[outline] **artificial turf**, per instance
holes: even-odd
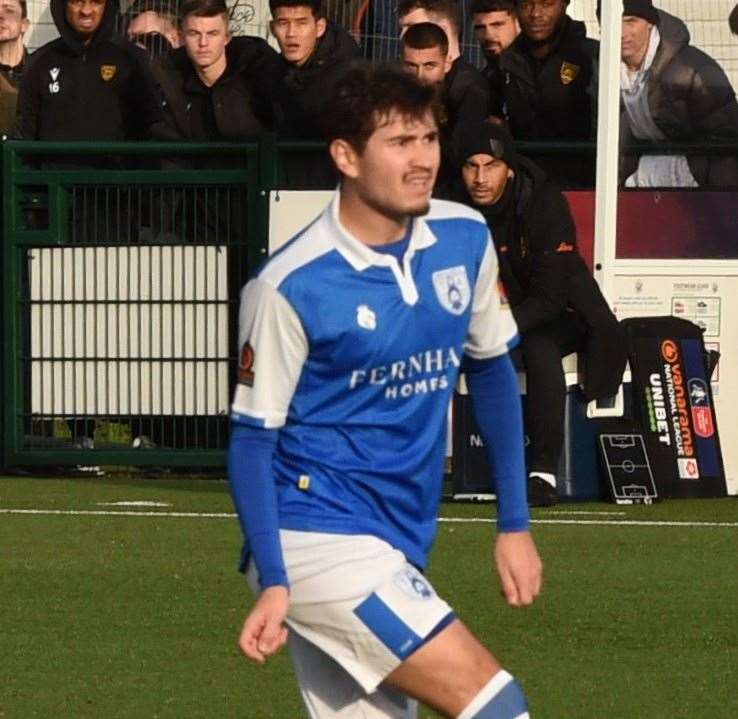
[[[168,516],[164,513],[231,513],[230,500],[225,482],[182,480],[158,481],[123,477],[88,480],[0,478],[0,510],[131,512],[141,516],[80,514],[0,514],[0,717],[132,717],[290,719],[304,716],[287,657],[283,652],[263,667],[251,666],[239,655],[234,641],[251,599],[235,567],[241,536],[234,517]],[[569,505],[534,512],[534,534],[546,567],[545,592],[533,607],[515,611],[504,604],[489,560],[493,525],[482,523],[442,523],[428,574],[437,589],[525,686],[533,718],[738,718],[738,500],[728,500],[674,501],[647,506],[621,507],[605,504]],[[445,517],[486,518],[494,512],[488,504],[443,506]],[[703,523],[698,526],[634,525],[627,521]],[[157,502],[167,506],[127,506],[116,502]]]

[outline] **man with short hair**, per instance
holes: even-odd
[[[233,403],[229,472],[233,498],[246,539],[241,565],[258,597],[243,625],[238,645],[249,659],[262,663],[288,641],[307,713],[314,719],[343,716],[407,719],[416,716],[413,697],[449,718],[482,719],[528,716],[522,689],[460,621],[422,573],[433,540],[442,485],[447,409],[462,359],[494,471],[499,508],[495,555],[507,602],[516,607],[532,603],[541,588],[541,564],[531,536],[525,494],[521,413],[515,374],[506,350],[517,332],[497,290],[497,262],[487,228],[479,214],[457,204],[430,199],[439,160],[437,131],[440,112],[432,89],[398,70],[364,65],[353,68],[338,81],[326,106],[325,133],[341,182],[328,209],[260,269],[243,290],[240,318],[240,369]]]
[[[566,12],[570,0],[516,0],[521,33],[512,45],[500,57],[499,61],[506,119],[513,137],[518,140],[552,143],[564,141],[592,142],[595,138],[597,65],[599,43],[586,37],[585,23],[572,20]],[[540,158],[538,163],[561,185],[573,187],[591,187],[594,182],[594,154],[580,154]]]
[[[489,85],[481,73],[459,55],[458,8],[449,0],[401,0],[398,10],[402,29],[401,44],[404,63],[407,54],[438,54],[446,45],[446,60],[443,64],[443,79],[440,85],[446,114],[446,121],[442,129],[442,141],[443,163],[437,180],[440,188],[456,174],[452,162],[456,128],[464,123],[486,118],[496,109]],[[436,25],[446,37],[445,44],[439,33],[433,33],[431,25]],[[409,28],[423,24],[423,30],[416,30],[408,36]]]
[[[729,16],[729,26],[731,31],[734,35],[738,35],[738,4],[735,5]]]
[[[284,84],[291,106],[286,118],[289,125],[288,132],[296,137],[320,138],[320,120],[322,103],[330,93],[331,86],[351,62],[360,58],[360,51],[354,39],[340,26],[325,16],[322,0],[270,0],[271,19],[270,30],[278,42],[283,59],[287,66]]]
[[[6,135],[11,132],[15,124],[18,88],[27,58],[27,51],[23,41],[30,25],[27,15],[27,5],[26,0],[0,0],[0,135]]]
[[[577,249],[576,229],[566,199],[540,167],[516,153],[512,139],[504,127],[487,123],[463,128],[460,152],[462,181],[453,197],[481,212],[490,228],[500,262],[500,278],[521,336],[520,349],[514,351],[526,372],[527,432],[530,438],[528,457],[529,478],[528,495],[531,506],[548,506],[557,503],[557,474],[563,444],[566,386],[560,358],[575,351],[583,355],[585,371],[584,395],[587,401],[616,394],[625,364],[624,346],[618,324]]]
[[[727,139],[738,139],[738,104],[730,81],[717,63],[704,52],[691,45],[688,29],[682,20],[653,6],[651,0],[625,0],[622,20],[621,79],[621,136],[624,147],[621,157],[621,179],[628,187],[701,187],[738,188],[738,165],[735,152],[708,155],[648,154],[640,155],[627,148],[632,141],[708,143]]]
[[[128,9],[128,14],[131,18],[126,31],[128,39],[146,51],[151,59],[155,59],[168,52],[181,46],[181,38],[177,10],[177,4],[163,0],[158,0],[154,3],[149,0],[140,0]]]
[[[470,12],[472,19],[474,35],[482,50],[486,61],[486,65],[482,72],[490,85],[492,97],[498,99],[498,107],[493,109],[494,118],[500,118],[502,114],[502,108],[499,100],[502,96],[501,78],[499,64],[499,57],[515,40],[520,33],[520,27],[517,16],[517,10],[515,0],[472,0],[470,7]]]
[[[185,0],[181,7],[181,32],[184,45],[162,58],[156,71],[164,97],[164,124],[156,128],[156,136],[161,139],[202,141],[244,141],[253,139],[277,126],[278,120],[276,93],[283,74],[279,56],[263,39],[255,37],[232,37],[229,27],[228,10],[224,0]]]

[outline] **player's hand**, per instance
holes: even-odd
[[[542,563],[536,548],[531,533],[525,532],[498,533],[494,552],[495,560],[502,587],[502,592],[510,606],[526,606],[532,604],[540,592],[542,585]]]
[[[255,604],[246,618],[238,640],[238,646],[246,657],[256,662],[261,663],[265,662],[268,657],[274,654],[287,642],[287,629],[284,624],[289,604],[289,596],[287,588],[282,586],[272,586],[265,589],[261,592]]]

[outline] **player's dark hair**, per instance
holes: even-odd
[[[384,123],[392,111],[397,111],[407,118],[422,119],[430,110],[436,122],[440,124],[443,113],[436,89],[422,84],[412,75],[401,70],[395,65],[383,63],[373,65],[363,62],[353,64],[334,85],[330,96],[323,107],[323,129],[325,137],[329,142],[339,138],[345,140],[359,153],[363,152],[367,142],[375,130]]]
[[[402,17],[417,9],[423,9],[430,15],[435,15],[445,18],[453,27],[458,32],[460,32],[461,26],[461,21],[459,5],[453,0],[399,0],[398,5],[398,17]]]
[[[729,25],[731,30],[733,34],[738,35],[738,5],[737,3],[731,12],[729,16]]]
[[[21,11],[21,18],[26,20],[27,16],[27,4],[26,0],[19,0],[19,3]]]
[[[185,0],[180,7],[180,14],[181,22],[184,23],[185,19],[190,16],[201,17],[215,17],[219,15],[223,15],[227,22],[229,17],[228,9],[224,0]]]
[[[515,0],[472,0],[469,10],[470,14],[484,14],[494,12],[506,12],[513,17],[517,17],[517,5]]]
[[[448,38],[444,30],[439,26],[433,23],[426,22],[413,25],[407,29],[401,40],[403,47],[408,47],[419,50],[425,49],[429,49],[438,47],[444,57],[448,54]]]
[[[269,0],[269,6],[272,17],[274,17],[277,9],[284,7],[299,7],[304,6],[310,8],[315,19],[319,19],[325,16],[324,6],[322,0]]]

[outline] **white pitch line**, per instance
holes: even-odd
[[[52,515],[75,516],[116,516],[139,517],[198,518],[216,518],[231,519],[236,517],[236,513],[225,513],[179,512],[84,510],[22,509],[0,508],[0,514],[13,515]],[[738,522],[664,521],[653,520],[559,519],[531,519],[532,524],[551,525],[593,525],[659,527],[721,527],[738,528]],[[438,522],[445,523],[472,524],[491,524],[497,521],[492,518],[479,518],[441,517]]]

